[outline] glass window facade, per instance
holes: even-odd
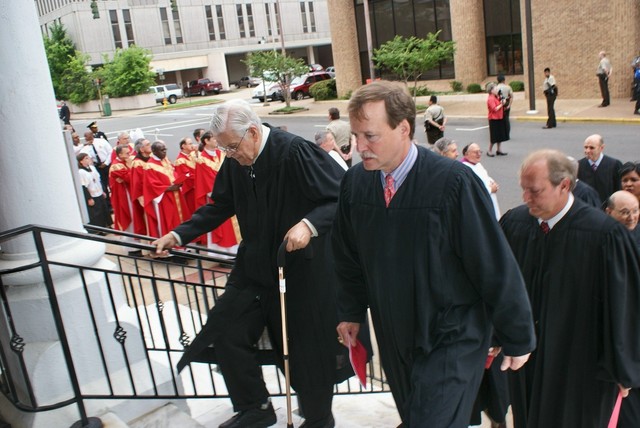
[[[119,27],[117,11],[115,10],[109,10],[109,14],[112,31],[113,36],[114,40],[115,48],[123,48],[122,40],[120,31]]]
[[[414,36],[419,37],[424,37],[428,34],[441,30],[440,39],[447,41],[452,40],[449,0],[369,0],[369,10],[372,39],[372,48],[376,49],[381,45],[399,35],[406,37]],[[369,73],[363,0],[354,0],[355,4],[357,30],[362,72],[363,78],[370,78]],[[442,63],[439,68],[425,72],[420,79],[442,79],[455,77],[453,63]]]
[[[215,40],[215,32],[213,15],[211,5],[206,5],[205,8],[205,12],[208,30],[209,36],[209,40],[211,41]]]
[[[161,23],[163,32],[163,36],[165,45],[171,45],[171,37],[168,18],[167,12],[166,8],[160,8]]]
[[[127,42],[128,46],[135,44],[134,36],[133,32],[133,28],[130,11],[129,9],[123,9],[122,11],[124,24],[127,38]]]
[[[176,37],[176,43],[178,44],[182,44],[183,42],[183,37],[181,28],[181,24],[178,10],[177,9],[172,12],[173,16],[174,25],[174,29]]]
[[[487,75],[503,74],[508,75],[523,73],[522,34],[520,15],[520,0],[484,0],[484,13],[487,53]]]
[[[239,34],[240,38],[246,38],[246,32],[245,28],[243,12],[241,4],[236,5],[237,23],[238,21]]]
[[[222,40],[226,39],[226,34],[224,20],[222,9],[222,5],[216,5],[216,14],[218,22],[218,28],[221,41]]]

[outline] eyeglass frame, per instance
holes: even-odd
[[[238,149],[240,145],[246,136],[247,133],[250,128],[251,127],[248,127],[243,134],[239,141],[233,147],[229,146],[225,147],[218,145],[218,149],[228,155],[232,155],[237,152]]]

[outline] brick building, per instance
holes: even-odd
[[[453,64],[443,64],[439,69],[430,71],[422,78],[456,80],[465,85],[493,80],[500,73],[525,81],[525,88],[532,74],[534,88],[538,97],[542,95],[543,68],[550,67],[558,83],[562,98],[599,98],[599,88],[595,73],[599,61],[598,52],[605,50],[613,65],[613,73],[609,86],[613,98],[625,98],[629,96],[632,82],[631,60],[640,53],[640,3],[636,0],[612,0],[605,3],[594,0],[368,0],[372,49],[397,35],[422,37],[429,32],[442,31],[441,39],[456,41],[457,48]],[[327,0],[335,66],[338,77],[338,90],[342,94],[359,86],[369,75],[364,0]],[[528,40],[528,21],[531,29],[530,44]]]

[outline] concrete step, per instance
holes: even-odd
[[[128,426],[130,428],[174,428],[178,427],[183,428],[205,428],[201,424],[196,421],[189,415],[177,407],[173,404],[168,404],[135,420],[130,422]]]

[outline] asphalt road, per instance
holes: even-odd
[[[603,135],[605,142],[605,153],[623,161],[631,161],[640,160],[640,128],[636,125],[593,123],[573,123],[559,124],[558,128],[550,130],[542,130],[540,122],[512,121],[511,140],[503,144],[502,150],[508,152],[508,156],[491,158],[483,156],[482,162],[489,173],[500,185],[498,197],[502,212],[521,204],[521,196],[517,176],[520,163],[527,154],[534,150],[542,148],[556,148],[578,159],[583,157],[582,146],[586,137],[595,133]],[[177,157],[179,139],[190,135],[198,127],[208,128],[211,112],[211,106],[204,106],[189,109],[151,113],[132,117],[104,118],[99,121],[100,129],[107,133],[109,140],[113,145],[119,132],[140,128],[148,138],[154,140],[156,136],[168,144],[168,157],[173,160]],[[465,145],[471,142],[477,142],[486,151],[488,147],[488,130],[486,120],[478,119],[450,118],[444,135],[458,141],[460,150]],[[286,125],[289,131],[312,141],[315,133],[325,127],[327,119],[323,117],[305,117],[293,115],[263,117],[265,122],[278,126]],[[426,145],[426,137],[420,124],[416,130],[416,138],[419,144]],[[81,124],[76,124],[77,129],[82,129]]]

